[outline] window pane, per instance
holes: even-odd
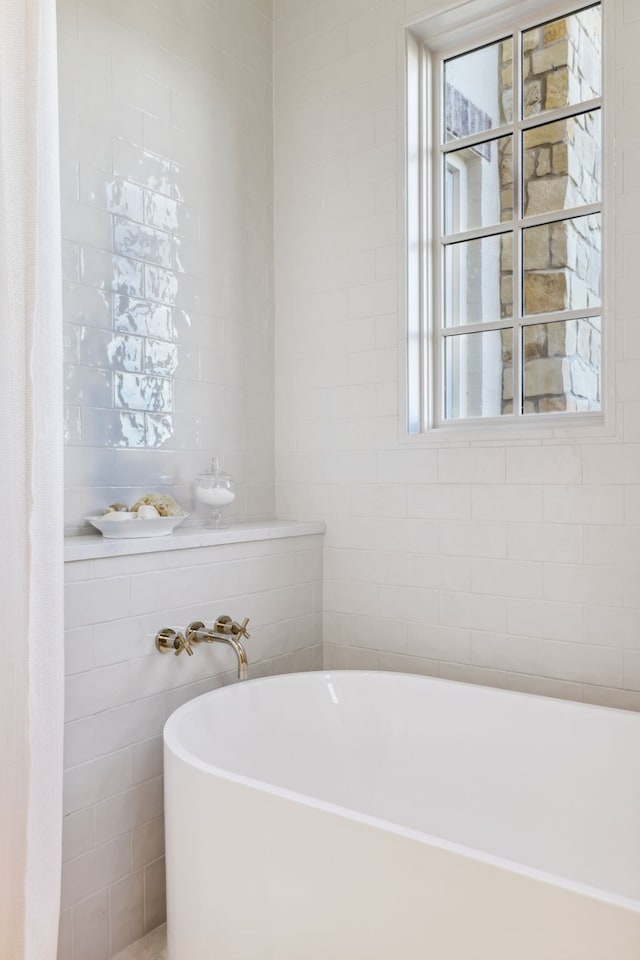
[[[597,411],[601,409],[600,390],[601,346],[601,319],[589,318],[526,326],[523,330],[524,381],[524,413],[539,413],[565,411]]]
[[[512,120],[512,40],[510,38],[445,61],[444,69],[444,110],[445,142],[491,130]]]
[[[563,210],[600,201],[601,172],[600,168],[601,152],[600,109],[531,128],[523,133],[524,164],[523,212],[525,216]]]
[[[524,311],[528,315],[563,310],[575,310],[600,306],[601,264],[601,216],[597,215],[584,216],[525,229],[523,233],[524,283]]]
[[[513,173],[512,140],[509,136],[448,153],[443,157],[444,203],[444,234],[449,235],[462,231],[492,225],[511,218],[513,207]]]
[[[493,417],[512,412],[513,383],[512,364],[513,329],[449,336],[445,338],[445,418],[450,419],[477,417]]]
[[[576,104],[601,96],[601,11],[599,5],[550,22],[525,32],[523,36],[523,116],[529,117],[547,110]]]
[[[513,275],[512,270],[513,236],[511,232],[480,239],[450,244],[445,247],[444,290],[445,325],[452,326],[485,322],[495,322],[500,319],[512,316],[513,300]]]

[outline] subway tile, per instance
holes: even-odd
[[[640,527],[634,526],[595,525],[584,527],[584,557],[585,563],[618,566],[635,564],[639,555],[640,545]]]
[[[472,592],[498,596],[516,597],[534,599],[544,597],[544,564],[535,562],[495,559],[486,557],[472,559]]]
[[[583,644],[554,643],[546,641],[543,645],[543,672],[549,676],[576,682],[592,683],[597,682],[607,686],[622,686],[623,674],[622,652],[614,649]]]
[[[165,691],[191,682],[193,678],[194,665],[190,662],[195,658],[183,655],[178,657],[170,656],[143,657],[130,661],[127,665],[129,669],[128,686],[125,686],[125,698],[130,699],[140,699],[148,697],[152,697]],[[184,629],[183,625],[179,624],[178,629]]]
[[[144,914],[144,877],[143,870],[139,870],[109,886],[110,906],[110,920],[111,949],[114,954],[142,937],[145,933]]]
[[[350,503],[352,515],[376,518],[381,516],[390,517],[407,517],[407,501],[408,491],[406,485],[390,484],[363,484],[351,487],[351,494]]]
[[[148,781],[162,776],[163,768],[163,741],[161,736],[150,740],[142,740],[134,745],[132,752],[133,774],[133,782],[138,783]]]
[[[134,828],[162,816],[163,810],[162,779],[158,777],[116,794],[96,804],[95,809],[95,825],[96,843],[100,845],[123,835],[128,836]]]
[[[471,518],[471,486],[460,484],[451,485],[441,484],[408,484],[408,516],[435,519],[465,520]]]
[[[378,481],[385,483],[415,483],[432,484],[437,482],[438,476],[438,450],[421,450],[401,449],[403,450],[382,451],[378,453]]]
[[[327,525],[326,542],[328,547],[359,549],[368,549],[398,553],[434,554],[438,549],[439,539],[438,522],[427,520],[381,518],[374,524],[364,518],[331,518]]]
[[[407,582],[407,567],[408,559],[391,552],[370,550],[337,549],[327,548],[324,555],[324,575],[327,580],[365,581],[376,583],[402,584]],[[422,585],[416,582],[416,586]]]
[[[131,371],[141,371],[142,365],[143,339],[138,337],[114,334],[110,332],[85,326],[80,332],[79,343],[79,362],[86,366],[96,366],[104,368]]]
[[[113,308],[114,314],[114,326],[116,330],[129,333],[160,338],[164,340],[172,340],[174,331],[171,307],[132,297],[125,293],[114,296]]]
[[[86,204],[134,221],[143,222],[143,191],[142,187],[127,180],[118,178],[87,165],[81,165],[79,172],[79,193],[81,201]]]
[[[136,32],[127,30],[110,17],[101,12],[94,4],[85,3],[80,0],[78,7],[78,38],[89,47],[96,49],[118,61],[122,61],[132,69],[141,63],[141,38]]]
[[[505,482],[505,450],[497,447],[487,448],[468,448],[440,449],[439,454],[438,478],[441,483],[493,483],[500,484]]]
[[[440,526],[440,547],[443,554],[459,556],[503,557],[507,556],[507,525],[503,523],[476,521],[441,521]]]
[[[625,581],[621,576],[620,568],[615,566],[599,566],[584,564],[566,564],[550,562],[544,564],[544,595],[546,599],[582,603],[593,603],[619,606],[623,604],[623,592]]]
[[[608,443],[604,444],[586,444],[583,448],[584,478],[585,484],[605,484],[636,483],[640,482],[640,444],[634,443],[621,444],[617,443]]]
[[[583,558],[583,527],[575,524],[557,524],[545,523],[541,524],[511,523],[508,527],[508,558],[533,561],[551,561],[573,563],[581,562]],[[589,532],[584,532],[585,540]],[[585,557],[587,551],[584,547]]]
[[[84,627],[65,631],[65,668],[67,676],[79,673],[92,669],[94,665],[93,650],[93,627]]]
[[[67,770],[64,783],[64,805],[65,813],[70,813],[85,808],[128,788],[131,783],[131,754],[129,750],[124,750],[78,765]]]
[[[373,650],[384,650],[388,652],[406,651],[407,639],[407,624],[400,620],[393,623],[380,617],[373,616],[375,610],[370,610],[361,615],[353,615],[349,617],[346,640],[350,646],[361,647]],[[387,613],[385,609],[383,616]]]
[[[64,770],[77,765],[92,760],[95,756],[93,742],[93,718],[84,718],[73,721],[65,717],[64,738]]]
[[[506,449],[506,479],[508,483],[545,484],[579,484],[582,479],[582,448],[575,446],[550,446],[539,445],[532,447],[513,446]]]
[[[169,234],[120,217],[115,217],[113,226],[114,246],[114,252],[122,256],[145,261],[169,269],[173,267],[173,247]]]
[[[475,594],[467,594],[461,593],[441,593],[440,600],[440,617],[442,625],[472,629],[489,630],[500,632],[505,632],[507,628],[507,607],[505,598],[487,597]]]
[[[95,845],[95,814],[93,806],[89,806],[74,813],[67,814],[63,820],[62,861],[66,862],[92,849]]]
[[[411,610],[407,610],[410,620],[407,624],[407,633],[406,650],[407,654],[433,661],[439,660],[451,662],[470,663],[471,655],[471,630],[447,626],[442,626],[435,623],[420,623],[416,622]]]
[[[472,648],[472,663],[477,666],[529,674],[538,674],[542,672],[542,646],[540,638],[490,632],[482,632],[477,630],[472,632],[471,644]]]
[[[112,240],[112,224],[109,215],[71,199],[65,198],[62,202],[62,236],[64,240],[77,244],[83,244],[105,250],[110,249]],[[73,277],[64,271],[68,280],[79,280],[79,275]]]
[[[438,590],[472,592],[472,558],[466,557],[431,555],[409,554],[407,560],[407,568],[403,578],[408,585]],[[392,582],[387,577],[380,582]],[[398,558],[399,563],[403,558]],[[393,553],[388,556],[393,557]]]
[[[166,917],[165,874],[165,863],[163,857],[144,867],[144,894],[145,930],[150,931],[165,921]]]
[[[380,616],[394,622],[402,620],[409,620],[421,623],[434,624],[439,623],[439,591],[421,587],[381,585],[378,589],[378,599]]]
[[[108,891],[102,890],[75,904],[72,911],[72,922],[74,958],[91,958],[91,960],[109,960],[110,956],[109,919],[109,898]]]
[[[543,493],[549,488],[533,485],[517,485],[495,484],[478,485],[474,484],[471,488],[471,516],[477,520],[509,521],[520,522],[538,522],[543,520]]]
[[[544,520],[549,523],[619,524],[624,522],[624,486],[586,484],[582,486],[574,485],[569,486],[555,485],[547,485],[544,489]]]
[[[356,614],[363,616],[377,614],[379,609],[378,598],[380,587],[375,584],[333,581],[326,581],[323,585],[323,601],[326,610],[339,613]]]
[[[101,328],[109,328],[111,324],[111,294],[106,290],[76,283],[64,283],[63,288],[63,298],[65,320]]]
[[[132,831],[132,858],[134,870],[148,864],[164,855],[164,819],[160,817],[146,822]]]
[[[378,651],[348,646],[338,646],[330,643],[325,647],[324,660],[324,669],[359,669],[366,670],[378,668]]]
[[[84,246],[81,250],[80,282],[87,285],[111,290],[118,294],[136,297],[143,296],[144,274],[144,268],[141,262]]]
[[[79,365],[66,365],[64,371],[64,395],[65,403],[76,405],[83,408],[100,407],[111,407],[112,387],[112,375],[109,371],[86,367]]]
[[[161,697],[157,695],[126,703],[122,706],[96,714],[93,718],[92,729],[94,755],[99,756],[123,749],[145,740],[159,736],[162,730],[163,721]],[[128,688],[124,686],[128,696]]]
[[[110,884],[127,875],[131,868],[131,844],[129,836],[124,836],[82,855],[62,866],[62,905],[63,909],[105,889]]]
[[[583,640],[584,626],[583,606],[576,604],[515,598],[510,598],[507,602],[507,616],[508,632],[516,635],[529,636],[575,642]],[[576,679],[570,676],[566,679]]]
[[[95,669],[68,677],[66,683],[66,720],[73,720],[92,715],[119,705],[126,701],[128,694],[127,688],[129,669],[128,664],[124,663]]]

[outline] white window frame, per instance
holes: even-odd
[[[434,328],[441,281],[434,266],[441,261],[432,255],[436,237],[432,212],[440,209],[441,179],[435,167],[439,166],[440,132],[439,80],[433,78],[441,60],[495,41],[517,29],[526,29],[585,8],[590,0],[542,0],[526,5],[526,17],[521,2],[505,4],[495,0],[473,0],[432,17],[415,19],[403,29],[402,87],[406,136],[403,137],[405,238],[402,267],[405,280],[402,303],[406,324],[401,363],[400,389],[401,441],[412,443],[448,439],[464,441],[504,439],[505,435],[539,439],[608,435],[615,433],[615,408],[613,383],[614,329],[610,279],[615,276],[613,258],[613,188],[609,160],[612,152],[613,114],[613,56],[609,55],[613,33],[613,5],[605,0],[601,4],[603,20],[603,85],[601,101],[607,104],[602,131],[602,204],[603,214],[601,315],[602,319],[601,412],[562,413],[558,412],[446,421],[441,415],[442,387],[435,355],[443,339]],[[514,395],[518,395],[521,363],[514,365]],[[518,129],[541,122],[540,115],[518,122]],[[478,135],[479,142],[494,137],[502,128]],[[540,323],[553,318],[543,314],[531,320]],[[536,217],[527,217],[526,226],[536,226]],[[473,325],[467,332],[476,332],[482,325]],[[516,295],[521,282],[514,277]],[[571,106],[566,112],[570,115],[576,112]]]

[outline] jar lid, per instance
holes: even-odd
[[[215,456],[211,458],[210,471],[202,473],[197,475],[197,479],[217,479],[225,481],[233,480],[231,476],[220,468],[219,457]]]

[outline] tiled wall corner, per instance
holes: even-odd
[[[105,960],[165,920],[162,768],[162,726],[171,711],[194,696],[236,680],[236,659],[231,649],[221,644],[199,646],[193,656],[161,656],[154,648],[154,635],[163,625],[183,629],[195,618],[211,624],[220,614],[251,618],[250,638],[246,643],[252,677],[322,667],[322,536],[297,537],[66,563],[67,654],[62,909],[59,960]]]
[[[602,443],[579,434],[566,440],[435,442],[420,448],[399,443],[399,343],[405,331],[397,295],[400,288],[403,136],[398,55],[404,23],[455,5],[444,0],[356,0],[275,4],[275,55],[276,471],[278,516],[300,519],[323,518],[327,522],[324,607],[325,666],[407,670],[640,710],[640,633],[637,616],[640,558],[640,333],[635,266],[640,248],[637,224],[640,207],[638,96],[639,57],[637,4],[614,0],[607,10],[613,81],[606,90],[606,105],[616,133],[615,157],[608,158],[611,209],[608,224],[614,267],[606,281],[615,291],[606,321],[615,331],[617,435]]]
[[[69,534],[81,530],[84,516],[100,512],[114,500],[132,503],[145,489],[170,490],[187,510],[193,509],[191,484],[216,453],[240,484],[232,513],[239,517],[273,516],[273,303],[272,180],[272,18],[269,4],[246,1],[211,6],[191,0],[98,3],[93,0],[58,0],[62,212],[63,216],[66,426],[66,524]]]

